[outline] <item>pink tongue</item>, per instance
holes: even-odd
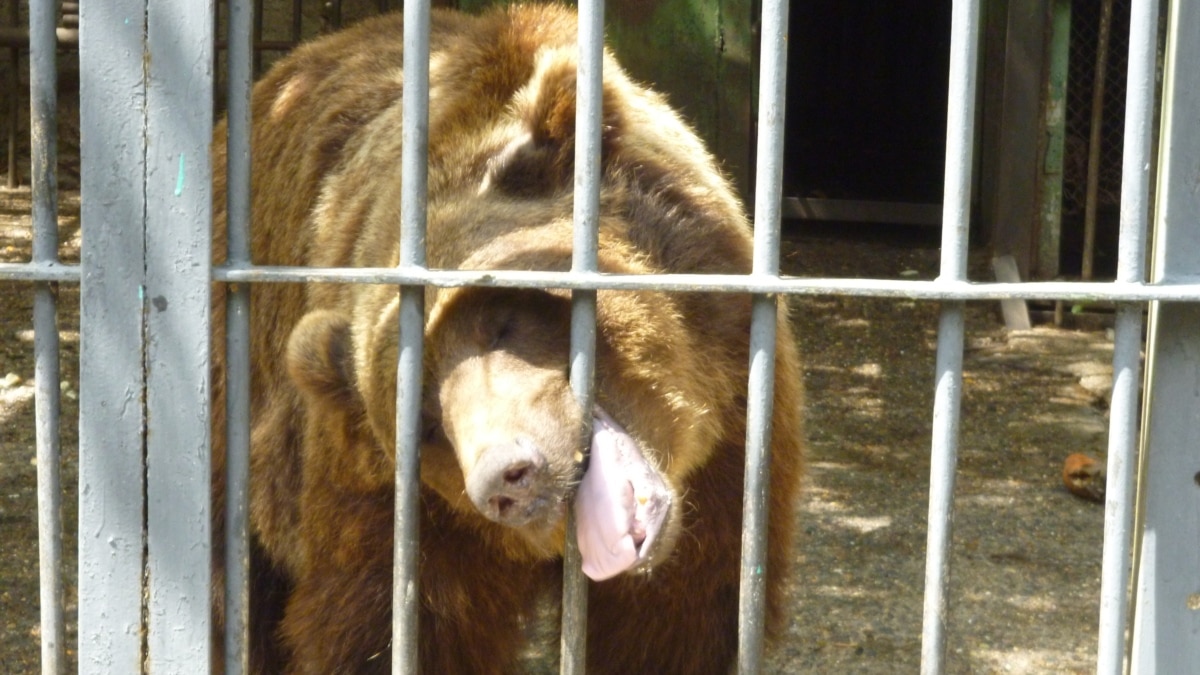
[[[593,580],[605,580],[627,570],[646,557],[669,509],[670,494],[657,471],[648,464],[633,439],[605,412],[596,408],[589,465],[578,490],[575,503],[577,537],[585,574]]]

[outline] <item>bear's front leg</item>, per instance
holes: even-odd
[[[322,526],[306,521],[306,566],[295,582],[280,630],[291,656],[289,673],[390,673],[392,660],[393,498],[390,488],[371,495],[346,490],[334,501],[335,488],[328,489],[320,510],[306,509],[306,515],[319,515]],[[420,664],[422,673],[510,673],[525,640],[524,619],[531,614],[545,584],[559,578],[551,563],[517,563],[500,557],[486,546],[487,539],[446,511],[439,497],[426,492],[422,499],[419,587],[420,598],[419,633]]]
[[[367,493],[328,487],[307,492],[310,502],[302,515],[301,538],[304,546],[303,569],[293,571],[296,578],[280,626],[280,636],[290,656],[288,673],[390,673],[391,651],[393,541],[393,496],[390,487]]]

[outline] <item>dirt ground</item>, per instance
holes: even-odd
[[[969,304],[960,460],[956,493],[947,669],[953,673],[1082,673],[1094,670],[1103,508],[1070,495],[1060,485],[1061,461],[1072,452],[1104,453],[1112,340],[1102,331],[1084,332],[1045,328],[1022,332],[1004,331],[994,302]],[[919,667],[937,303],[860,298],[806,297],[791,299],[806,364],[810,461],[806,489],[798,508],[801,525],[789,632],[770,656],[768,673],[916,673]],[[0,673],[36,672],[39,657],[36,489],[33,429],[32,291],[28,283],[0,282],[0,579]],[[880,226],[810,226],[788,228],[784,271],[805,276],[931,279],[936,276],[939,243],[935,232]],[[72,623],[67,652],[75,653],[75,511],[78,363],[78,287],[66,284],[59,289],[62,348],[62,425],[67,612]],[[28,191],[0,191],[0,261],[29,259]],[[63,260],[79,261],[78,193],[63,193],[61,229]]]

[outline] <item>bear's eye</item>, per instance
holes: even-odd
[[[423,415],[421,422],[422,426],[421,431],[421,438],[423,443],[428,444],[432,444],[438,441],[443,435],[442,426],[439,420],[427,415]]]
[[[516,322],[512,313],[499,318],[499,319],[494,325],[491,334],[491,338],[489,344],[489,349],[496,349],[513,336],[516,328]]]

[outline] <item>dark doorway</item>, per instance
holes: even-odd
[[[877,2],[834,0],[803,0],[791,3],[786,125],[784,193],[789,216],[806,218],[939,224],[943,187],[951,2]]]

